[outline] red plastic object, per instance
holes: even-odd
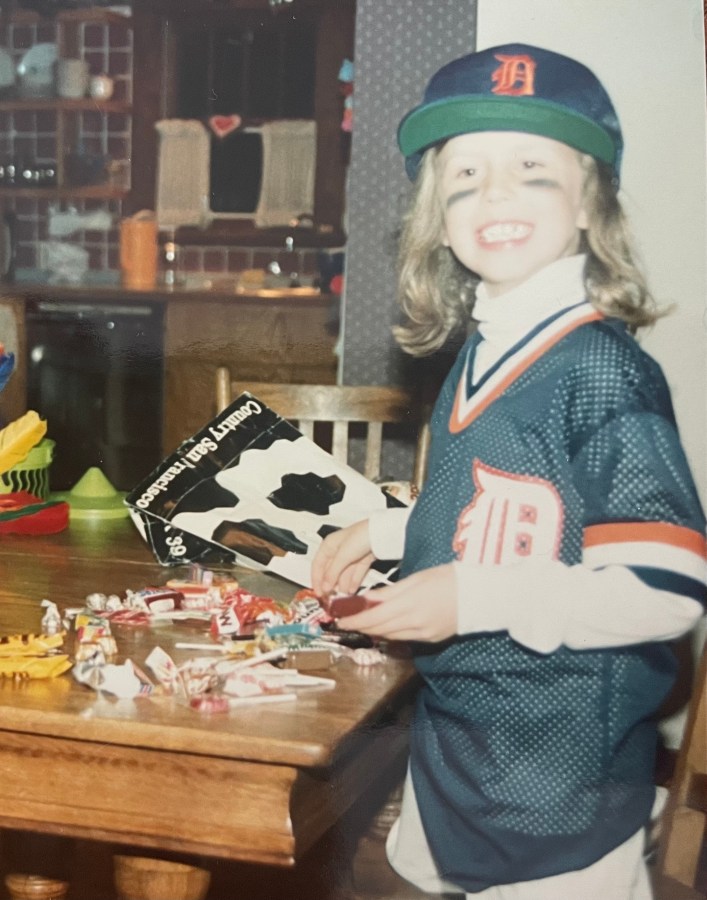
[[[0,534],[20,534],[24,535],[57,533],[65,529],[69,522],[69,504],[62,501],[45,501],[26,491],[0,494]]]

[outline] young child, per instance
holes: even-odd
[[[412,641],[416,666],[423,679],[410,736],[410,763],[401,814],[388,839],[389,858],[400,874],[428,892],[458,891],[482,900],[642,900],[651,896],[643,855],[643,831],[654,803],[655,712],[674,680],[675,661],[668,643],[697,622],[704,597],[704,518],[676,430],[668,389],[658,365],[639,348],[631,333],[655,319],[646,285],[632,258],[617,192],[623,140],[611,99],[593,73],[575,60],[541,48],[512,43],[468,55],[445,66],[430,81],[423,102],[403,118],[397,135],[416,193],[401,240],[400,296],[407,323],[396,330],[401,347],[415,355],[433,352],[472,315],[478,326],[464,345],[441,391],[432,418],[432,445],[428,479],[412,511],[388,510],[326,538],[313,565],[313,586],[321,594],[356,591],[373,559],[403,556],[399,582],[366,593],[375,604],[339,624],[385,639]]]

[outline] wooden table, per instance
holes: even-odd
[[[343,658],[326,672],[337,680],[336,689],[303,695],[293,702],[232,710],[224,715],[205,716],[168,697],[120,700],[78,684],[69,673],[53,680],[0,684],[0,828],[19,829],[288,867],[301,857],[358,799],[373,791],[390,766],[398,766],[406,748],[406,724],[415,681],[409,660],[390,658],[382,665],[364,669]],[[44,597],[63,607],[80,606],[89,592],[118,593],[160,583],[185,572],[158,566],[128,519],[104,523],[76,520],[65,533],[49,537],[0,536],[0,634],[39,630]],[[205,628],[172,624],[156,627],[114,627],[122,656],[140,664],[157,644],[180,661],[190,653],[173,649],[176,640],[204,640]],[[236,573],[243,587],[288,600],[297,588],[287,582],[240,568]]]

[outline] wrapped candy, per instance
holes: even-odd
[[[0,677],[26,678],[31,679],[56,677],[72,667],[67,655],[58,653],[57,650],[63,645],[64,632],[53,634],[17,634],[0,638]]]
[[[41,621],[41,627],[44,634],[53,635],[60,633],[63,629],[63,623],[56,604],[47,599],[43,599],[40,604],[46,611]]]
[[[83,683],[97,691],[103,691],[114,695],[122,699],[130,699],[141,696],[147,696],[153,692],[154,686],[144,673],[131,660],[127,660],[122,665],[110,664],[103,664],[103,655],[99,652],[89,660],[75,665],[73,671],[74,676],[79,682]]]
[[[256,595],[239,587],[227,592],[223,598],[223,608],[213,615],[211,623],[211,633],[214,638],[242,633],[247,626],[257,623],[265,625],[271,625],[283,623],[286,613],[272,598]]]

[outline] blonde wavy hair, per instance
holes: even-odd
[[[478,277],[459,263],[450,249],[442,244],[443,212],[437,189],[436,159],[440,146],[428,150],[422,161],[409,208],[403,220],[398,250],[398,300],[404,316],[403,323],[394,327],[393,333],[401,348],[413,356],[425,356],[442,347],[449,337],[470,324]],[[582,233],[580,252],[587,254],[584,276],[588,299],[599,310],[607,315],[625,320],[631,331],[653,324],[659,315],[643,274],[635,261],[630,229],[618,197],[611,170],[586,154],[578,154],[585,174],[584,195],[589,227]]]

